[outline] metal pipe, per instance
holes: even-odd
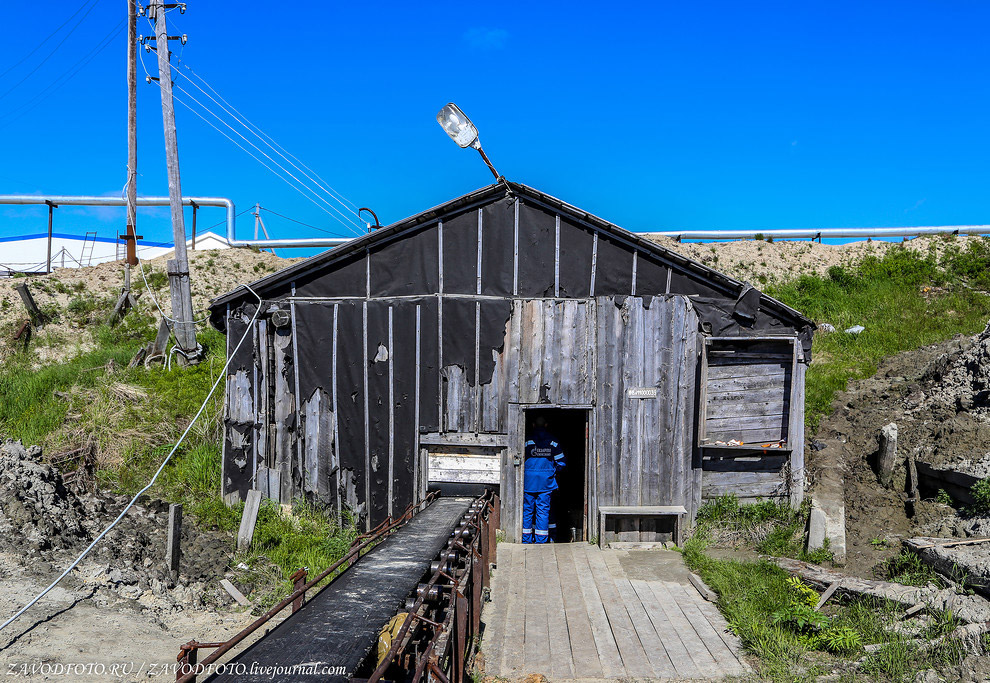
[[[236,238],[236,211],[232,200],[220,197],[182,197],[182,203],[187,206],[191,205],[226,208],[226,238],[231,247],[249,247],[254,246],[283,248],[306,247],[335,247],[350,241],[355,238],[317,238],[250,240],[240,240]],[[0,195],[0,205],[43,205],[49,202],[70,206],[126,206],[126,199],[121,197],[41,195]],[[137,197],[137,206],[169,206],[169,197]]]
[[[758,235],[780,239],[855,238],[915,237],[924,235],[945,234],[990,235],[990,225],[964,225],[962,226],[931,226],[888,228],[844,228],[796,229],[740,230],[653,231],[638,233],[642,237],[652,237],[659,236],[670,237],[680,240],[687,239],[710,240],[730,240],[753,239]]]

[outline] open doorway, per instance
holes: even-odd
[[[559,408],[535,408],[526,410],[525,439],[530,440],[536,427],[537,418],[542,418],[548,431],[562,447],[566,464],[557,477],[558,488],[553,494],[551,500],[551,524],[556,524],[556,528],[550,528],[552,542],[574,542],[587,540],[587,442],[590,411],[583,409]]]

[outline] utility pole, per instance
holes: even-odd
[[[136,187],[137,165],[137,84],[137,15],[136,0],[126,0],[128,8],[127,69],[128,99],[128,175],[126,189],[127,206],[126,235],[124,236],[126,248],[126,266],[125,285],[129,290],[129,268],[138,264],[136,253]]]
[[[174,258],[167,263],[171,295],[173,317],[175,321],[173,329],[179,349],[179,364],[193,364],[198,362],[198,345],[196,339],[186,246],[184,222],[171,76],[169,41],[166,22],[166,9],[177,7],[185,8],[185,4],[167,4],[159,0],[154,0],[149,8],[154,14],[161,94],[170,204],[175,247]]]

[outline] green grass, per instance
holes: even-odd
[[[762,554],[781,557],[792,557],[818,563],[830,561],[833,556],[827,547],[808,553],[804,550],[804,532],[810,512],[810,501],[806,501],[798,510],[794,510],[788,503],[766,500],[754,504],[742,505],[734,495],[725,495],[707,501],[697,512],[695,535],[706,540],[719,539],[733,545],[747,546]]]
[[[881,259],[871,255],[852,267],[833,266],[825,276],[803,275],[792,281],[768,286],[765,292],[800,311],[817,322],[830,322],[838,331],[830,334],[816,333],[813,349],[814,360],[806,377],[806,418],[809,429],[813,434],[823,417],[829,414],[835,393],[845,389],[849,381],[873,375],[882,359],[900,352],[943,341],[957,334],[975,334],[985,326],[990,315],[990,241],[970,240],[965,250],[951,247],[938,259],[932,250],[927,254],[899,247],[890,248]],[[846,334],[842,330],[860,323],[867,329],[858,335]]]
[[[98,481],[103,488],[131,496],[145,486],[202,404],[225,363],[226,338],[213,329],[200,330],[198,337],[206,355],[199,365],[170,371],[162,367],[127,369],[127,364],[139,347],[154,337],[154,319],[131,314],[116,328],[101,327],[95,332],[98,348],[56,364],[36,366],[33,354],[17,354],[0,367],[0,437],[20,439],[26,444],[43,444],[48,454],[77,445],[77,440],[94,440],[98,447]],[[294,504],[291,515],[269,501],[260,511],[251,552],[235,556],[234,565],[243,563],[250,568],[242,573],[261,593],[251,598],[263,607],[274,603],[292,588],[287,579],[297,568],[307,567],[315,574],[343,557],[357,533],[349,518],[339,523],[324,512],[301,501]],[[243,505],[227,506],[221,498],[221,461],[223,388],[221,384],[149,494],[165,501],[181,503],[199,526],[232,533],[239,527]],[[116,367],[109,373],[105,368],[110,360]],[[231,555],[236,550],[231,534]]]
[[[892,602],[868,599],[844,601],[834,598],[817,614],[811,610],[819,595],[776,565],[766,560],[748,562],[712,558],[706,551],[713,541],[729,537],[765,554],[787,555],[821,563],[824,559],[804,556],[799,542],[808,508],[796,511],[769,501],[743,506],[733,497],[721,497],[707,503],[698,511],[696,533],[682,548],[685,564],[719,594],[718,607],[746,649],[758,658],[757,673],[763,679],[778,681],[809,681],[863,658],[859,671],[874,680],[910,681],[918,670],[959,664],[962,658],[961,645],[950,640],[930,649],[921,649],[910,636],[891,631],[892,625],[901,622],[904,609]],[[903,553],[882,566],[879,577],[912,585],[941,584],[928,567],[910,553]],[[949,633],[959,625],[949,612],[935,614],[930,624],[916,636],[929,641]],[[875,653],[864,653],[864,645],[883,645]]]

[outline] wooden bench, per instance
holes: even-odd
[[[599,506],[599,531],[598,538],[600,546],[605,547],[606,521],[607,517],[641,518],[646,517],[673,517],[674,525],[672,540],[680,546],[683,526],[683,518],[687,513],[685,506]]]

